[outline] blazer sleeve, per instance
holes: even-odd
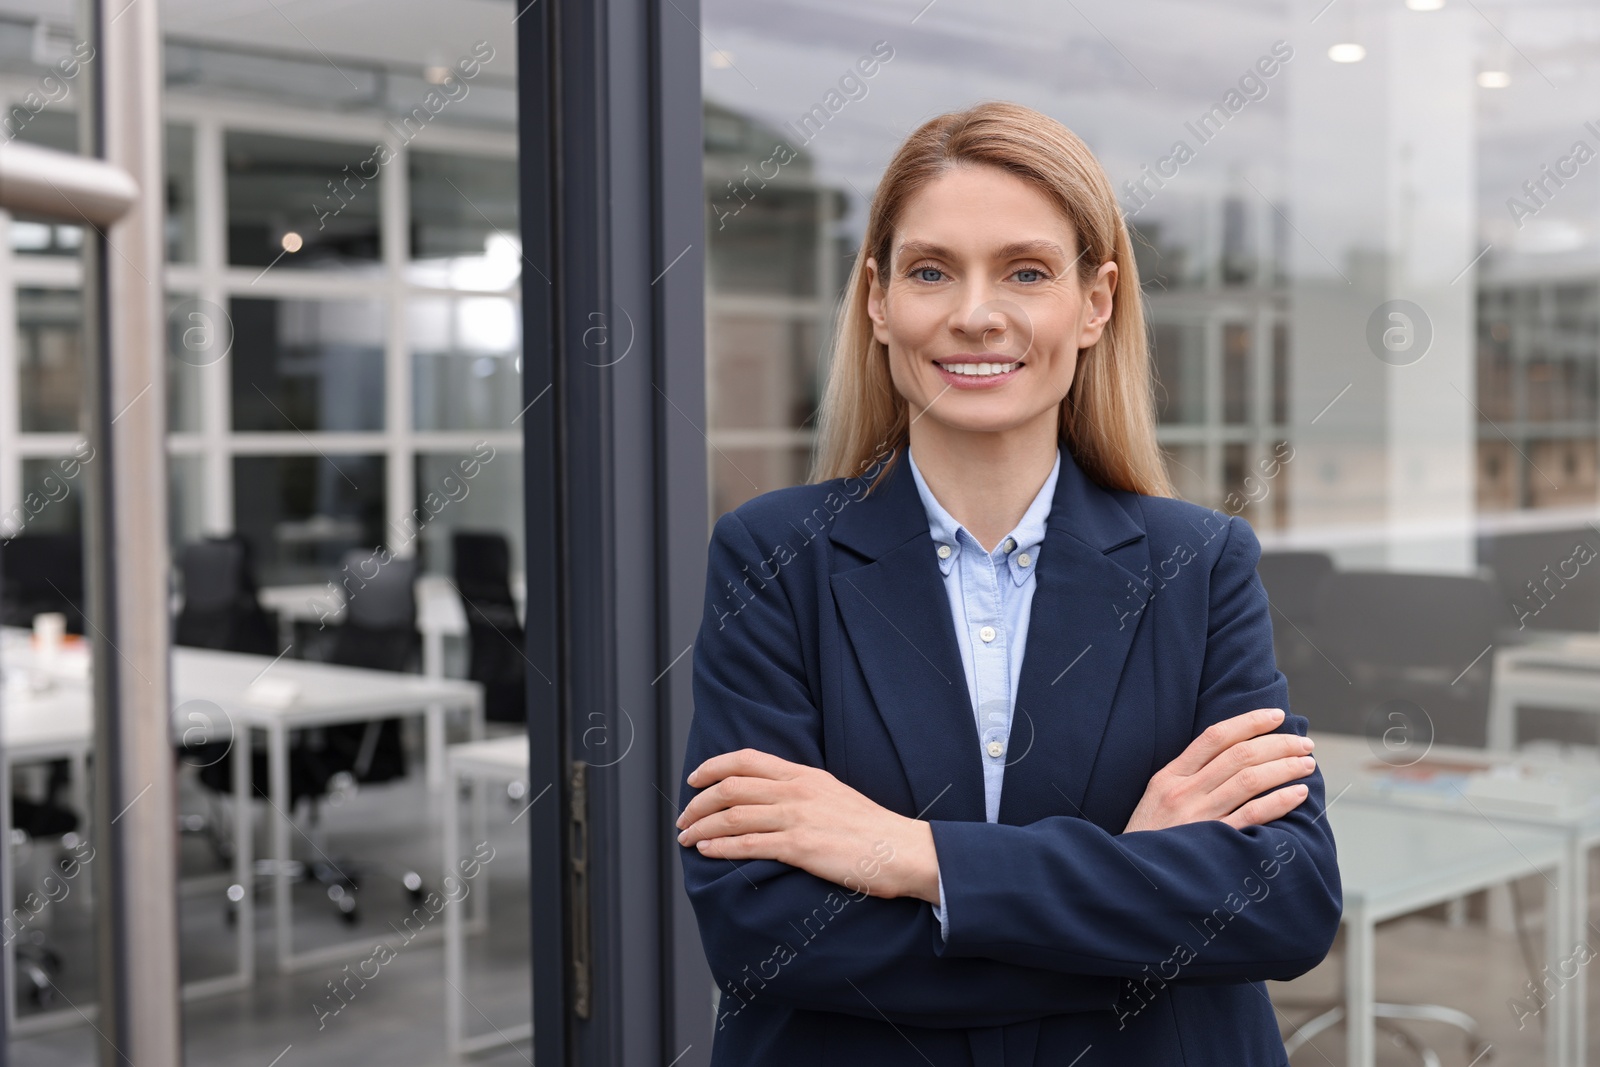
[[[737,861],[708,857],[695,848],[679,846],[686,890],[695,911],[706,956],[728,1012],[747,998],[890,1021],[897,1025],[951,1028],[1001,1025],[1063,1012],[1111,1009],[1119,990],[1117,981],[985,958],[937,958],[932,947],[937,935],[931,909],[920,899],[870,897],[776,860]],[[710,546],[706,612],[694,650],[694,711],[679,788],[681,810],[698,791],[686,783],[688,773],[709,757],[748,746],[808,766],[823,767],[821,716],[806,676],[794,611],[779,580],[744,583],[762,557],[744,523],[732,512],[717,521]]]
[[[1220,821],[1204,821],[1152,831],[1113,834],[1085,818],[1054,815],[1025,826],[931,820],[948,912],[947,938],[937,950],[942,957],[977,957],[1088,974],[1187,980],[1285,980],[1304,973],[1323,960],[1336,935],[1342,912],[1342,894],[1320,770],[1298,781],[1309,786],[1308,797],[1284,818],[1240,831]],[[1193,731],[1195,737],[1209,725],[1259,707],[1280,707],[1287,712],[1278,732],[1307,733],[1307,719],[1289,712],[1287,683],[1274,660],[1269,603],[1256,570],[1261,546],[1249,524],[1235,515],[1210,577],[1204,654]]]

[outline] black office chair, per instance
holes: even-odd
[[[1316,729],[1338,718],[1338,710],[1350,699],[1349,686],[1329,659],[1317,637],[1316,598],[1321,585],[1336,568],[1328,553],[1311,551],[1278,551],[1262,553],[1257,569],[1270,601],[1274,649],[1277,665],[1288,681],[1292,710],[1309,718]]]
[[[68,633],[84,634],[84,567],[81,540],[77,534],[47,534],[25,533],[9,539],[0,539],[0,570],[4,571],[0,585],[0,625],[29,627],[37,614],[59,612],[66,616]]]
[[[241,535],[210,537],[184,546],[178,563],[184,592],[183,606],[175,622],[173,640],[177,645],[270,655],[277,655],[275,619],[259,603],[249,546]]]
[[[510,561],[508,540],[500,533],[457,530],[452,539],[454,582],[462,599],[468,630],[469,654],[468,677],[484,686],[485,719],[497,722],[526,723],[524,633],[510,588]]]
[[[1392,712],[1413,703],[1427,715],[1421,724],[1437,743],[1483,747],[1486,743],[1493,655],[1485,653],[1496,641],[1497,599],[1491,582],[1483,576],[1336,570],[1321,584],[1315,611],[1318,642],[1348,680],[1348,695],[1337,721],[1319,725],[1334,732],[1363,734],[1378,741],[1396,720]]]
[[[1586,526],[1567,529],[1501,533],[1481,539],[1478,555],[1480,564],[1492,572],[1500,602],[1496,615],[1503,641],[1525,640],[1536,631],[1600,632],[1600,560],[1600,533]]]
[[[81,540],[77,533],[26,533],[0,541],[0,625],[30,627],[37,614],[59,613],[65,616],[68,633],[84,634],[85,585]],[[43,798],[12,795],[12,829],[31,839],[70,840],[81,819],[59,796],[70,778],[66,760],[51,760]],[[32,930],[17,944],[17,984],[35,1005],[42,1007],[52,1002],[63,965],[61,956],[49,948],[42,931]]]
[[[417,568],[415,559],[392,558],[380,566],[370,551],[352,549],[344,559],[346,609],[344,619],[335,633],[328,661],[346,666],[402,672],[415,670],[420,657],[420,640],[416,625],[417,610],[414,590]],[[362,785],[386,782],[406,775],[408,765],[400,718],[340,725],[309,731],[302,758],[311,781],[320,781],[320,787],[310,799],[312,831],[316,830],[319,802],[326,797],[351,794]],[[375,870],[388,873],[418,901],[424,896],[422,876],[412,869],[346,859],[312,862],[309,874],[328,888],[328,894],[348,923],[358,920],[357,897],[363,881]]]

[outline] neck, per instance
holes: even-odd
[[[990,552],[1018,524],[1047,479],[1054,463],[1058,438],[1056,414],[1053,410],[1048,418],[1004,432],[972,432],[953,429],[928,419],[917,419],[910,427],[909,446],[920,472],[937,501]]]

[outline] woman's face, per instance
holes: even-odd
[[[891,246],[891,269],[884,270],[869,256],[869,310],[876,338],[887,347],[893,384],[911,406],[911,419],[923,417],[947,429],[965,432],[1006,432],[1048,421],[1054,434],[1059,406],[1072,385],[1079,349],[1094,345],[1110,315],[1117,268],[1113,261],[1101,265],[1089,286],[1079,283],[1077,240],[1070,224],[1044,194],[1022,178],[988,165],[963,165],[952,169],[919,191],[905,206]]]

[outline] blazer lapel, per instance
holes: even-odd
[[[1080,815],[1087,785],[1141,614],[1134,614],[1147,595],[1136,583],[1138,570],[1148,563],[1145,531],[1115,495],[1084,475],[1063,442],[1061,467],[1040,558],[1016,702],[998,821],[1021,825],[1063,810]],[[865,559],[859,567],[842,555],[831,578],[834,599],[875,703],[905,769],[921,818],[984,820],[981,756],[964,670],[926,516],[900,442],[893,468],[872,492],[842,508],[830,538]]]
[[[919,818],[983,821],[985,815],[982,773],[976,747],[977,731],[949,606],[926,517],[901,442],[893,468],[870,494],[847,505],[835,521],[830,538],[868,560],[862,566],[841,555],[831,579],[834,600],[875,704],[905,769]]]
[[[1101,744],[1148,593],[1138,583],[1138,572],[1149,562],[1144,530],[1115,494],[1094,483],[1078,467],[1063,444],[1061,470],[1039,562],[1009,740],[998,821],[1021,826],[1052,814],[1082,815],[1088,779]]]

